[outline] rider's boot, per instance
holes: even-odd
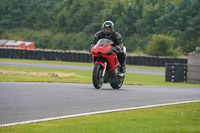
[[[126,60],[126,55],[123,51],[123,53],[118,53],[118,55],[117,56],[121,67],[120,70],[121,73],[125,73],[126,71],[126,66],[125,68]]]
[[[125,73],[126,71],[126,69],[125,64],[122,64],[120,70],[121,73]]]

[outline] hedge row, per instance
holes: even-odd
[[[0,48],[0,58],[6,58],[23,59],[27,59],[46,60],[56,60],[61,61],[80,62],[92,62],[92,57],[90,53],[83,53],[64,51],[59,51],[35,50],[28,50],[10,49],[4,49]],[[154,66],[165,66],[166,63],[178,63],[187,64],[187,59],[176,58],[166,57],[160,57],[142,56],[127,56],[126,61],[127,64],[134,65]]]

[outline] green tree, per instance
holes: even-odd
[[[182,0],[181,2],[175,3],[168,3],[168,4],[165,8],[165,14],[156,20],[156,27],[154,27],[154,30],[158,32],[155,33],[160,34],[170,34],[174,36],[177,40],[178,44],[182,47],[185,52],[189,52],[194,50],[196,45],[197,44],[198,44],[197,39],[200,35],[199,29],[200,17],[200,13],[199,9],[200,5],[200,1],[196,0]]]
[[[6,30],[11,28],[23,26],[23,23],[26,16],[30,11],[29,4],[30,0],[0,0],[0,34],[4,32]]]
[[[0,0],[0,37],[2,38],[6,36],[11,39],[22,38],[36,42],[36,47],[39,48],[68,49],[74,49],[79,50],[88,49],[95,33],[96,32],[101,29],[101,26],[104,21],[109,20],[114,22],[116,31],[122,34],[124,43],[127,48],[127,51],[132,52],[136,49],[142,50],[149,42],[154,34],[162,34],[166,36],[175,38],[176,42],[174,45],[175,48],[181,47],[185,52],[191,52],[199,45],[200,29],[200,0],[169,0],[165,1],[161,0],[100,0],[96,1],[92,0],[17,0]]]
[[[153,35],[151,42],[150,40],[146,47],[146,52],[148,55],[157,56],[177,56],[178,52],[180,51],[180,47],[175,49],[175,47],[174,47],[176,42],[175,38],[170,36],[163,35],[159,34],[161,35]]]

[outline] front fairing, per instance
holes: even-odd
[[[108,52],[111,51],[113,42],[111,40],[107,39],[100,39],[97,43],[91,50],[92,54],[101,54],[105,55],[106,53],[106,56]]]
[[[116,58],[117,52],[115,51],[113,51],[113,44],[114,44],[111,40],[105,39],[100,39],[96,45],[92,48],[91,47],[92,56],[93,54],[93,59],[94,63],[99,59],[97,58],[102,58],[106,59],[106,61],[109,65],[108,73],[109,72],[114,71],[115,69],[119,64],[117,57]]]

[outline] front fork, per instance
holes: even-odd
[[[105,64],[105,66],[103,70],[102,77],[106,76],[105,75],[106,70],[107,66],[107,62],[103,63]]]
[[[107,62],[104,62],[98,61],[94,64],[100,64],[102,67],[103,68],[102,77],[106,76],[105,75],[106,70],[107,66]]]

